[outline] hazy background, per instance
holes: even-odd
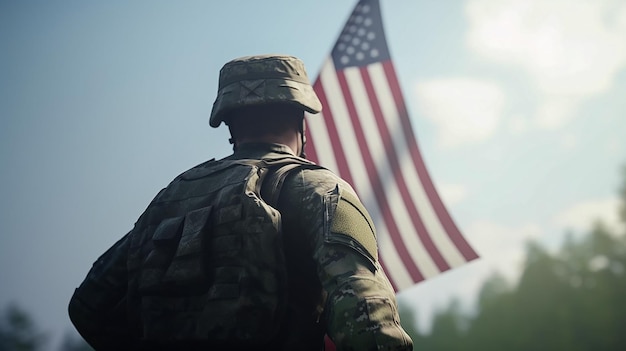
[[[67,302],[95,259],[129,229],[154,195],[178,173],[209,158],[230,154],[227,129],[211,129],[207,121],[217,88],[218,71],[225,62],[239,56],[262,53],[288,53],[302,58],[313,80],[357,1],[340,0],[293,1],[283,0],[253,1],[0,1],[0,308],[12,301],[31,313],[41,328],[58,336],[72,328],[66,313]],[[388,43],[426,165],[454,220],[482,258],[398,294],[401,305],[416,309],[420,327],[428,328],[430,315],[455,295],[470,311],[482,281],[496,269],[514,280],[518,275],[526,239],[534,239],[552,248],[559,246],[566,230],[576,233],[586,231],[594,218],[601,218],[610,226],[617,226],[619,168],[626,163],[626,5],[622,0],[514,0],[420,1],[380,1]]]

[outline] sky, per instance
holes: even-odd
[[[68,300],[98,256],[130,229],[154,195],[177,174],[209,158],[227,156],[231,151],[226,128],[210,129],[207,121],[217,90],[218,71],[224,63],[236,57],[264,53],[286,53],[302,58],[312,80],[317,74],[355,4],[356,0],[178,1],[0,1],[0,192],[0,309],[14,302],[33,315],[40,328],[54,336],[49,347],[54,350],[62,334],[73,330],[66,313]],[[398,293],[399,303],[414,309],[421,328],[454,297],[470,310],[483,281],[496,271],[515,281],[523,262],[525,243],[533,239],[552,249],[558,248],[566,232],[583,234],[597,218],[623,233],[617,214],[621,169],[626,166],[626,3],[620,0],[477,0],[426,1],[380,1],[387,40],[422,155],[435,184],[455,222],[482,258]]]

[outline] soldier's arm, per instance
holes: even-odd
[[[70,319],[83,338],[96,350],[114,350],[129,349],[131,342],[131,338],[128,326],[126,301],[127,283],[126,261],[129,242],[127,234],[102,255],[93,265],[82,284],[75,290],[68,307]]]
[[[325,311],[328,328],[327,332],[338,350],[412,350],[412,341],[400,324],[395,293],[378,261],[375,230],[369,215],[349,185],[336,177],[332,177],[325,171],[305,171],[298,174],[302,189],[302,216],[313,256],[318,268],[318,276],[327,296]]]
[[[339,246],[322,248],[318,252],[321,269],[320,275],[324,289],[328,292],[328,299],[326,304],[328,329],[327,333],[336,345],[337,350],[412,350],[412,341],[401,326],[394,292],[390,287],[387,279],[379,264],[374,271],[364,262],[347,249]]]

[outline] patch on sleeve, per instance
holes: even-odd
[[[331,222],[330,235],[334,239],[350,246],[365,255],[368,259],[374,263],[378,261],[377,244],[375,230],[372,219],[362,203],[355,195],[348,191],[342,190]]]

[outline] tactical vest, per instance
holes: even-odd
[[[281,325],[287,298],[287,281],[281,231],[281,214],[260,197],[262,184],[272,198],[267,202],[275,204],[283,181],[290,170],[300,167],[318,167],[301,158],[287,157],[273,160],[232,160],[210,161],[181,174],[166,188],[159,193],[139,219],[132,233],[128,260],[129,278],[129,310],[143,341],[208,341],[218,343],[240,342],[248,344],[265,344],[273,338]]]

